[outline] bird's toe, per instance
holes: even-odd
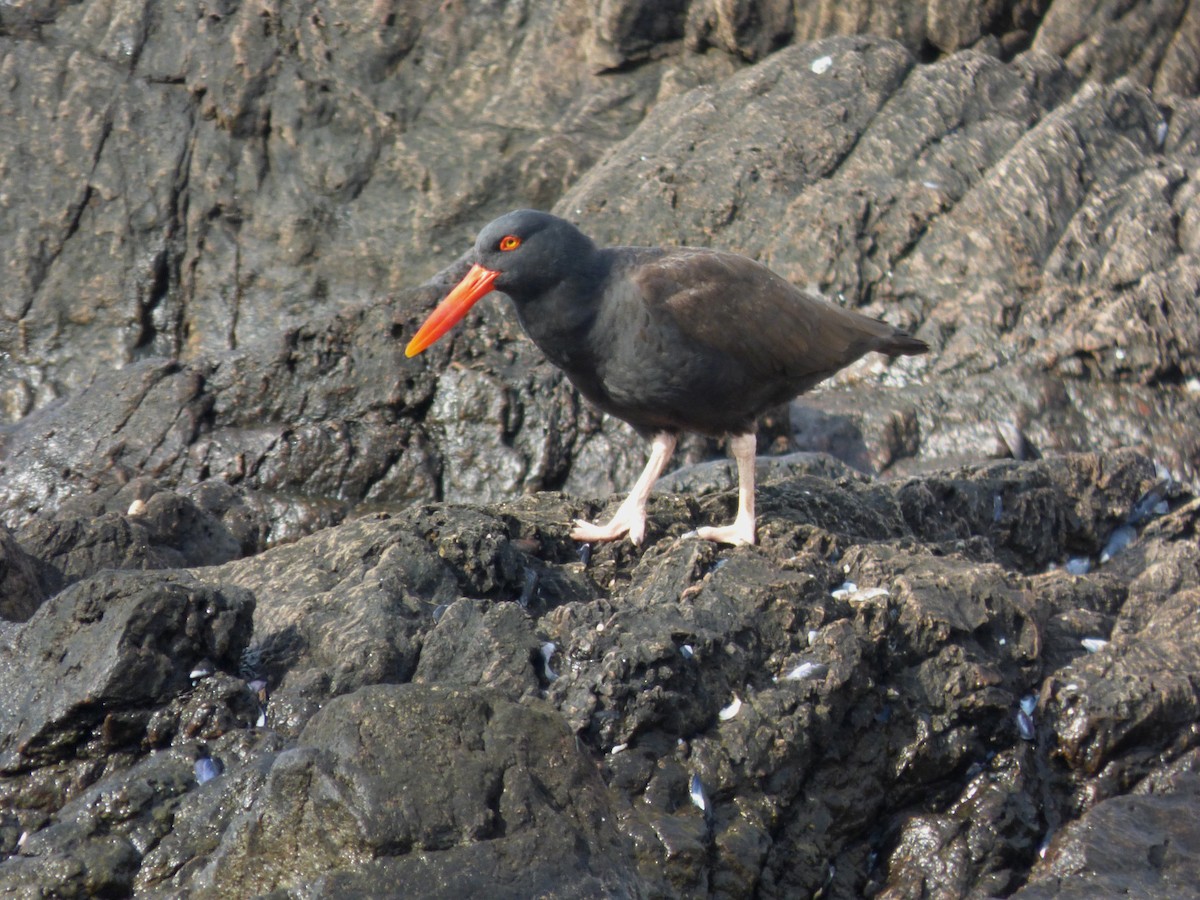
[[[736,523],[727,526],[717,527],[702,527],[688,533],[688,536],[719,543],[735,545],[735,546],[755,544],[755,536],[753,530],[748,531]]]
[[[614,521],[603,526],[587,522],[581,519],[575,521],[570,535],[573,540],[587,543],[612,541],[624,535],[628,529],[620,527],[620,524]]]

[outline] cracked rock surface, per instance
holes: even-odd
[[[464,897],[1178,897],[1196,883],[1200,612],[1197,164],[1200,152],[1196,18],[1186,4],[1110,5],[1077,1],[894,4],[728,0],[264,4],[85,2],[0,4],[0,874],[0,892],[20,897]],[[916,332],[933,350],[924,358],[863,360],[760,425],[759,545],[729,550],[684,537],[733,516],[735,480],[718,444],[691,437],[650,502],[646,545],[576,546],[570,522],[610,513],[643,464],[646,450],[627,427],[592,411],[525,338],[503,298],[489,299],[425,355],[406,360],[404,341],[465,267],[478,228],[519,205],[555,210],[604,243],[713,245],[759,258],[788,279]]]

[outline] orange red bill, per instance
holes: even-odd
[[[440,338],[462,319],[476,302],[491,291],[493,283],[500,273],[475,263],[463,279],[438,305],[408,344],[405,351],[407,357],[413,357],[426,349]]]

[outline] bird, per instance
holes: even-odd
[[[732,524],[697,528],[694,537],[737,546],[756,541],[755,496],[756,422],[762,413],[797,396],[873,350],[893,356],[925,354],[928,344],[889,324],[832,304],[816,291],[800,289],[759,262],[735,253],[694,247],[600,247],[571,222],[541,210],[519,209],[496,218],[478,232],[472,267],[428,317],[406,347],[406,357],[418,355],[448,332],[483,297],[496,290],[510,297],[524,332],[585,398],[601,410],[630,424],[651,445],[648,463],[613,517],[603,525],[576,519],[570,537],[588,543],[628,539],[637,546],[645,539],[647,499],[684,431],[725,438],[738,471],[738,509]]]

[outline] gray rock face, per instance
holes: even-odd
[[[0,892],[17,896],[829,897],[1178,896],[1194,884],[1200,617],[1198,349],[1196,19],[1183,4],[729,2],[413,2],[384,4],[0,4],[0,830]],[[489,300],[424,356],[404,359],[403,342],[456,277],[480,225],[515,206],[552,208],[603,242],[712,245],[753,255],[793,281],[916,331],[935,351],[917,360],[865,360],[762,424],[758,546],[733,550],[695,543],[685,533],[732,516],[735,484],[716,444],[692,438],[650,504],[647,546],[576,547],[568,523],[611,509],[643,463],[644,449],[626,426],[598,416],[523,337],[506,302]]]
[[[723,550],[679,535],[729,514],[729,490],[652,499],[649,548],[599,547],[585,565],[565,536],[579,503],[551,493],[485,509],[436,505],[358,519],[254,556],[181,574],[97,573],[62,591],[11,632],[4,662],[7,853],[0,881],[68,894],[190,892],[202,896],[244,896],[299,889],[323,896],[386,892],[399,882],[430,896],[463,896],[500,883],[502,896],[797,895],[829,888],[917,895],[936,880],[950,895],[1036,893],[1064,872],[1093,871],[1075,825],[1122,829],[1144,822],[1130,847],[1190,841],[1191,818],[1154,812],[1190,800],[1190,729],[1197,713],[1200,550],[1193,539],[1198,503],[1174,490],[1147,494],[1157,476],[1148,459],[1126,453],[1011,462],[890,483],[782,471],[761,488],[761,547]],[[1121,876],[1131,885],[1183,883],[1187,862],[1166,860]],[[1103,565],[1096,563],[1116,527],[1132,527],[1135,539]],[[1086,556],[1093,570],[1070,575],[1060,563]],[[688,797],[695,777],[704,795],[704,812]]]
[[[189,672],[203,659],[234,668],[249,635],[255,603],[245,591],[223,591],[200,584],[183,574],[159,575],[112,572],[98,574],[48,600],[16,634],[0,673],[0,687],[4,697],[0,771],[15,773],[78,757],[99,756],[139,741],[147,719],[146,710],[170,698],[189,684]],[[25,663],[45,663],[56,677],[31,677]]]

